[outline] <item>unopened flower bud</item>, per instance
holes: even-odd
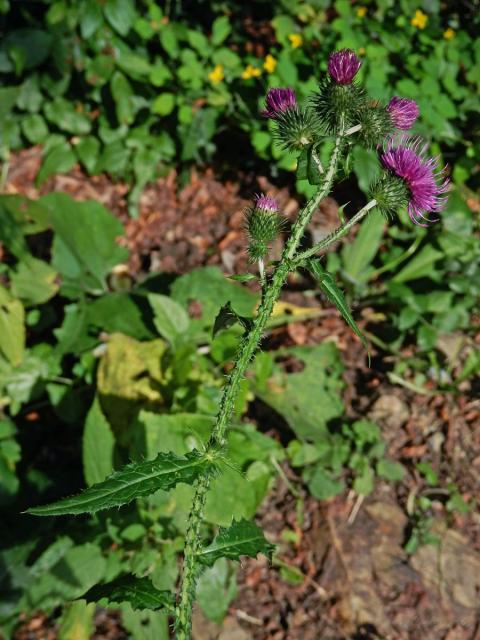
[[[274,198],[262,194],[257,196],[254,205],[246,210],[246,229],[249,239],[248,252],[251,261],[256,261],[264,258],[268,252],[269,247],[278,235],[281,230],[283,225],[283,221],[278,212],[278,204]]]
[[[349,49],[343,49],[339,51],[332,53],[329,58],[328,65],[328,72],[330,76],[337,84],[346,85],[351,84],[353,80],[360,68],[362,63],[355,53],[355,52]]]

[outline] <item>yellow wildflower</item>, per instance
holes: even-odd
[[[449,40],[453,39],[455,37],[456,33],[453,29],[449,27],[444,31],[443,36],[444,39]]]
[[[265,59],[263,66],[263,67],[268,73],[272,73],[274,72],[277,65],[277,60],[270,54],[268,54]]]
[[[224,69],[223,65],[219,64],[217,64],[213,70],[208,75],[208,76],[210,80],[213,84],[217,84],[221,82],[224,78]]]
[[[241,77],[246,80],[256,77],[259,77],[261,74],[261,70],[252,66],[251,64],[248,64],[244,71],[242,72]]]
[[[358,51],[358,52],[360,56],[364,56],[366,53],[366,49],[364,47],[360,47]]]
[[[296,34],[292,34],[288,35],[288,39],[290,40],[292,48],[296,49],[297,48],[301,47],[303,43],[303,39],[301,35],[294,33]]]
[[[422,11],[420,9],[416,10],[415,15],[411,20],[411,25],[420,29],[424,29],[426,25],[428,20],[428,16]]]
[[[363,18],[367,13],[368,10],[366,6],[359,6],[357,9],[356,13],[359,18]]]

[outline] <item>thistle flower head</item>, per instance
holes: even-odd
[[[410,99],[395,96],[390,99],[387,109],[394,125],[397,129],[406,130],[411,128],[419,116],[419,108],[416,102]]]
[[[361,65],[361,61],[353,51],[349,49],[342,49],[342,50],[332,53],[329,58],[328,65],[328,72],[330,76],[337,84],[346,85],[351,84]]]
[[[245,211],[245,227],[249,240],[248,251],[251,262],[264,258],[268,252],[270,244],[273,242],[281,230],[283,225],[283,220],[278,213],[279,209],[277,201],[272,197],[262,194],[258,194],[255,198],[254,204]]]
[[[262,194],[257,194],[255,197],[255,208],[267,213],[276,213],[279,209],[277,201],[273,197]]]
[[[429,214],[436,213],[442,210],[446,203],[446,196],[441,195],[447,191],[449,181],[445,176],[445,168],[439,169],[438,158],[427,156],[427,145],[419,138],[409,138],[405,136],[396,140],[391,138],[386,145],[380,159],[384,167],[393,175],[401,179],[408,189],[409,196],[408,207],[409,216],[414,223],[423,226],[428,226],[421,221],[427,222],[437,221],[439,218],[429,218]]]
[[[290,110],[297,108],[297,101],[295,91],[291,88],[273,88],[268,91],[265,102],[267,108],[260,113],[266,118],[276,119],[281,115]]]

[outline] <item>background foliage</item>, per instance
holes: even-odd
[[[1,2],[0,89],[0,142],[5,182],[10,151],[41,143],[44,157],[39,182],[80,162],[90,175],[106,171],[131,184],[132,215],[139,192],[148,181],[174,167],[186,173],[192,163],[268,173],[280,182],[294,183],[294,159],[274,146],[269,124],[257,117],[265,91],[271,86],[292,85],[302,99],[313,89],[332,48],[353,47],[366,59],[362,71],[368,90],[385,102],[394,92],[418,100],[422,114],[417,130],[450,165],[455,187],[441,223],[429,230],[412,229],[403,213],[394,225],[373,214],[363,224],[354,242],[328,257],[327,265],[359,307],[375,309],[367,337],[392,355],[406,345],[416,345],[412,356],[395,360],[390,380],[422,390],[432,380],[438,390],[456,392],[480,373],[479,351],[469,347],[463,359],[440,349],[442,337],[460,332],[468,346],[473,335],[480,280],[478,218],[464,202],[478,186],[480,61],[479,14],[471,3],[311,1],[256,2],[247,8],[234,2],[155,2],[64,0],[49,2]],[[114,270],[129,254],[115,240],[124,233],[121,223],[100,204],[75,202],[63,194],[50,194],[33,203],[17,195],[0,197],[0,238],[7,256],[0,266],[0,538],[0,573],[5,590],[0,607],[0,626],[8,635],[21,611],[48,610],[85,594],[95,583],[110,581],[126,572],[149,577],[158,590],[172,590],[177,578],[177,553],[182,547],[191,489],[184,484],[116,511],[85,518],[33,521],[20,512],[30,505],[46,503],[95,483],[130,460],[153,459],[160,452],[186,453],[207,441],[226,369],[241,331],[237,326],[211,336],[217,311],[229,300],[238,315],[251,316],[258,298],[211,267],[175,278],[161,273],[134,284]],[[265,496],[282,460],[288,459],[316,498],[325,499],[349,487],[363,496],[372,492],[376,476],[400,482],[404,468],[387,457],[378,426],[369,421],[348,421],[341,398],[344,365],[333,343],[261,353],[244,385],[229,439],[229,454],[234,462],[215,482],[205,510],[210,534],[235,519],[251,519]],[[205,572],[199,586],[199,603],[210,618],[220,621],[236,593],[235,566],[221,558]],[[256,397],[276,411],[292,431],[286,447],[244,420],[249,401]],[[167,617],[122,605],[124,625],[137,638],[168,638]],[[359,199],[377,170],[372,154],[359,150],[355,159],[355,177],[346,182],[347,199]],[[83,601],[63,608],[60,625],[63,634],[77,622],[88,630],[95,609]],[[282,366],[287,357],[301,361],[303,370],[291,374]],[[466,508],[454,486],[449,488],[452,509]],[[191,299],[201,303],[199,318],[188,314]],[[272,323],[291,321],[279,310]],[[298,191],[308,193],[307,181],[297,181]],[[306,393],[314,380],[316,396]],[[241,149],[234,158],[228,148]]]

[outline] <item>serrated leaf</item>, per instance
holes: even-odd
[[[239,560],[241,556],[256,557],[258,553],[262,553],[270,558],[276,546],[267,541],[262,531],[255,523],[243,519],[239,521],[234,521],[230,527],[224,528],[220,528],[219,532],[211,544],[199,552],[198,557],[199,562],[207,566],[212,566],[218,558],[228,558],[234,560]]]
[[[98,602],[99,600],[106,599],[109,605],[118,605],[124,602],[129,602],[133,609],[140,610],[146,609],[151,610],[157,610],[163,608],[173,610],[174,606],[174,595],[169,591],[155,589],[148,577],[140,578],[131,575],[127,575],[116,579],[109,583],[94,586],[82,597],[89,602]]]
[[[215,337],[219,332],[232,326],[237,323],[239,323],[247,330],[251,328],[252,320],[248,318],[238,315],[233,309],[230,302],[228,302],[222,306],[215,319],[212,332],[212,336]]]
[[[233,280],[239,282],[247,282],[252,280],[256,280],[258,279],[256,275],[251,273],[245,273],[243,274],[234,274],[230,276],[227,277],[231,280]]]
[[[329,299],[338,309],[347,323],[360,339],[368,353],[368,343],[365,337],[354,320],[343,293],[336,284],[329,272],[323,269],[318,259],[310,259],[305,267],[310,271],[317,281],[321,289]]]
[[[79,494],[48,505],[27,509],[28,514],[43,516],[56,516],[54,515],[93,513],[104,509],[127,504],[136,498],[149,495],[161,489],[166,491],[181,483],[192,484],[197,477],[208,470],[211,465],[202,454],[194,450],[182,457],[172,453],[160,453],[154,460],[126,465],[122,470],[114,473],[104,481],[94,485]]]

